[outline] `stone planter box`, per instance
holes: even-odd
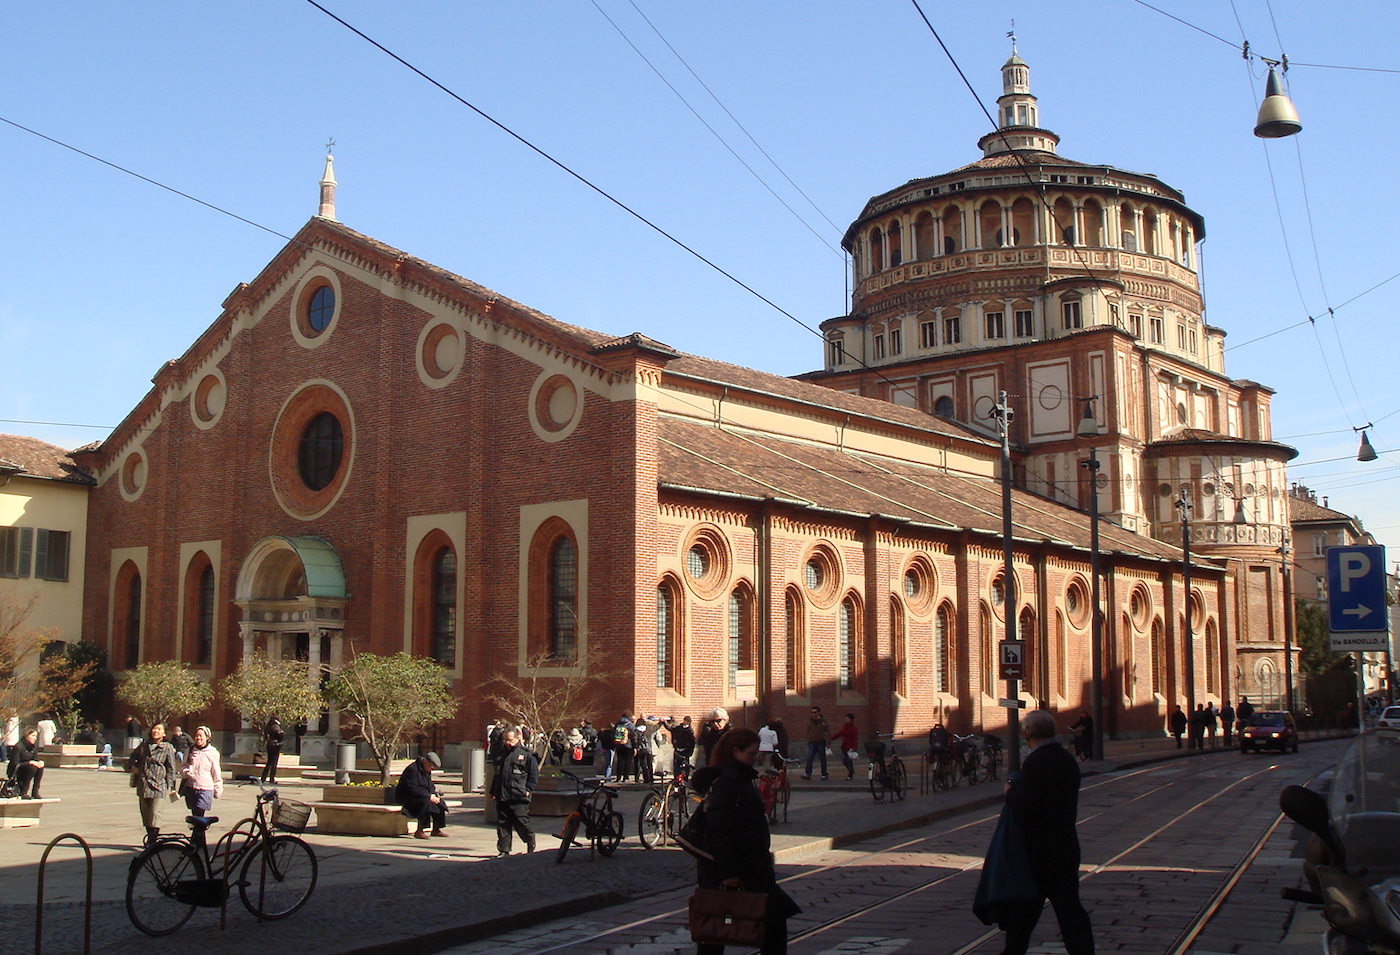
[[[90,744],[52,744],[39,747],[39,755],[46,768],[71,768],[76,767],[95,768],[103,757],[97,751],[97,746]]]
[[[331,785],[322,788],[322,801],[330,803],[378,805],[397,805],[391,802],[394,789],[375,786],[351,786]]]

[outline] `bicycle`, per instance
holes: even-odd
[[[779,821],[778,817],[781,812],[783,822],[787,821],[791,790],[786,764],[801,762],[797,760],[788,760],[775,754],[776,767],[769,768],[762,771],[757,781],[758,790],[770,824],[775,824]]]
[[[130,864],[125,899],[129,918],[140,931],[151,936],[169,935],[186,923],[196,907],[225,907],[231,883],[237,885],[243,906],[259,920],[278,920],[291,915],[304,905],[316,887],[318,868],[316,857],[308,844],[295,835],[273,834],[273,828],[298,834],[304,830],[312,809],[303,803],[279,799],[276,789],[263,789],[260,783],[254,816],[243,819],[217,841],[212,854],[206,842],[206,830],[219,820],[216,816],[186,816],[192,833],[163,835],[142,850]],[[236,870],[237,881],[229,882]]]
[[[998,778],[1000,774],[1002,761],[1002,741],[1000,737],[992,734],[984,734],[982,752],[982,769],[984,778],[994,780]]]
[[[887,791],[894,801],[906,798],[907,778],[903,763],[898,755],[894,740],[894,734],[877,734],[874,739],[866,741],[867,755],[869,759],[868,780],[872,796],[877,803],[882,801]],[[885,744],[880,742],[881,736],[890,738],[888,762],[885,757]]]
[[[951,743],[943,749],[935,751],[930,754],[932,764],[931,771],[933,788],[945,790],[955,788],[959,781],[958,762],[954,755]]]
[[[605,785],[585,780],[564,769],[563,774],[574,780],[578,788],[579,803],[566,819],[559,837],[561,841],[556,858],[556,863],[562,863],[571,847],[576,844],[576,837],[581,826],[590,845],[590,859],[594,851],[604,856],[610,856],[615,852],[623,837],[624,823],[622,815],[613,809],[613,800],[620,792]]]
[[[683,771],[672,776],[661,788],[653,787],[644,798],[638,816],[639,837],[644,847],[649,848],[673,842],[675,834],[687,821],[691,813],[691,796],[687,791],[687,776]]]
[[[954,734],[953,741],[953,754],[956,765],[957,776],[968,779],[969,785],[973,785],[986,777],[982,775],[980,761],[980,753],[976,740],[975,733],[962,736]]]

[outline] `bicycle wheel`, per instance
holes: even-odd
[[[874,801],[878,803],[883,801],[885,789],[883,780],[885,775],[884,767],[876,767],[872,762],[869,773],[869,787]]]
[[[951,790],[956,784],[956,778],[953,772],[953,763],[950,756],[941,756],[935,768],[935,783],[938,788],[944,790]]]
[[[614,810],[602,816],[598,827],[594,833],[594,845],[599,854],[610,857],[617,849],[623,837],[624,823],[623,816]]]
[[[646,795],[641,805],[638,816],[638,833],[643,846],[649,849],[659,844],[663,840],[666,820],[664,807],[660,793],[653,791]]]
[[[890,787],[896,800],[903,800],[906,794],[907,784],[906,772],[903,762],[897,757],[893,757],[889,769]]]
[[[1000,751],[994,751],[988,754],[986,762],[986,769],[987,777],[994,780],[999,777],[1001,764],[1001,755]]]
[[[167,935],[179,929],[191,916],[195,907],[192,903],[181,902],[176,895],[177,884],[182,881],[206,879],[204,862],[193,847],[176,842],[160,843],[145,850],[132,862],[126,885],[126,907],[132,923],[143,933],[153,936]]]
[[[788,818],[788,808],[790,800],[791,790],[791,786],[785,773],[781,778],[777,789],[776,798],[781,807],[782,822],[786,822]]]
[[[239,882],[241,900],[248,911],[263,920],[278,920],[291,915],[304,905],[314,891],[318,874],[317,860],[310,847],[299,838],[289,835],[275,835],[254,848],[243,865]]]
[[[675,836],[689,819],[691,808],[690,800],[685,790],[673,789],[669,795],[666,808],[666,823],[665,838],[668,843],[674,843]]]
[[[557,851],[556,862],[561,864],[565,859],[567,852],[573,845],[579,829],[582,819],[579,813],[575,811],[568,816],[560,835],[561,845]]]

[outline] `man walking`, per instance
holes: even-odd
[[[1172,736],[1175,737],[1178,750],[1183,747],[1182,737],[1187,732],[1187,718],[1179,703],[1169,718],[1170,731]]]
[[[848,773],[848,781],[854,779],[854,758],[851,753],[858,753],[859,741],[859,732],[856,726],[853,713],[847,713],[844,723],[830,739],[834,740],[839,739],[841,761]]]
[[[527,852],[535,852],[535,836],[530,826],[529,809],[531,796],[538,782],[538,760],[534,753],[522,744],[519,730],[513,727],[505,729],[502,738],[502,751],[495,763],[495,773],[491,794],[496,800],[498,857],[510,856],[512,845],[512,832],[518,833],[525,845]]]
[[[1026,854],[1038,893],[1054,907],[1067,955],[1092,955],[1094,947],[1090,917],[1079,899],[1080,848],[1076,827],[1080,775],[1076,759],[1057,742],[1054,718],[1048,711],[1038,710],[1028,713],[1021,721],[1021,734],[1029,749],[1018,778],[1008,779],[1006,803],[1024,835]],[[1007,934],[1003,955],[1025,955],[1043,906],[1040,901],[1022,908],[1021,913],[1002,925]]]
[[[828,778],[827,753],[827,743],[830,736],[828,726],[818,706],[812,706],[807,731],[807,752],[805,770],[802,779],[807,780],[811,779],[814,760],[820,756],[821,770],[821,777],[824,781]]]
[[[272,714],[265,725],[264,732],[266,751],[266,760],[261,777],[262,782],[275,785],[279,759],[285,740],[285,733],[279,718]]]
[[[1228,699],[1225,699],[1219,710],[1220,727],[1224,746],[1228,749],[1232,744],[1232,735],[1236,714]]]

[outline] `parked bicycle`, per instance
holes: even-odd
[[[762,770],[757,781],[758,790],[770,824],[775,824],[780,821],[787,822],[791,791],[787,768],[788,764],[797,764],[799,760],[789,760],[776,755],[776,766]]]
[[[958,779],[953,782],[955,786],[958,780],[966,779],[970,786],[988,777],[983,774],[980,748],[975,734],[959,735],[954,734],[953,741],[954,770]]]
[[[564,769],[563,774],[574,780],[578,788],[578,804],[566,819],[560,834],[561,843],[555,861],[562,863],[571,847],[585,844],[576,840],[581,826],[590,847],[590,859],[594,851],[604,856],[610,856],[615,852],[623,837],[624,823],[622,815],[613,809],[614,800],[620,791],[602,784],[583,779]]]
[[[951,741],[945,748],[930,753],[931,766],[930,770],[933,789],[945,790],[954,788],[957,784],[959,776],[958,771],[958,761],[955,755]]]
[[[317,860],[309,845],[295,835],[274,834],[273,829],[296,833],[304,831],[312,809],[306,804],[278,798],[277,789],[262,789],[261,783],[254,816],[241,820],[209,850],[206,839],[206,830],[218,821],[218,816],[186,816],[191,833],[162,835],[131,861],[126,888],[126,909],[136,928],[152,937],[170,934],[186,923],[197,906],[224,907],[232,884],[237,886],[243,906],[261,921],[287,918],[305,904],[315,887],[318,873]]]
[[[894,740],[894,734],[877,734],[874,738],[865,742],[869,762],[868,771],[868,780],[872,796],[876,802],[881,802],[887,793],[891,795],[892,800],[902,800],[905,796],[907,788],[907,777],[904,765],[897,752]],[[888,747],[881,741],[884,737],[890,740]],[[885,755],[887,747],[889,754],[888,761]]]
[[[984,734],[981,756],[984,778],[994,780],[1000,776],[1002,762],[1002,738],[993,734]]]
[[[693,796],[687,791],[687,775],[683,772],[677,774],[667,781],[663,787],[653,787],[644,798],[638,814],[638,831],[641,842],[647,849],[674,842],[674,836],[688,820],[691,813]]]

